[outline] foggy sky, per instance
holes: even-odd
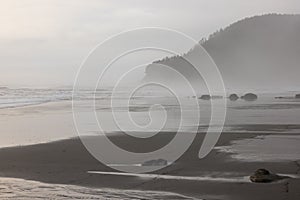
[[[300,13],[300,0],[254,0],[250,1],[240,0],[193,0],[189,1],[179,0],[111,0],[107,1],[92,0],[88,1],[80,0],[68,0],[64,1],[58,0],[0,0],[0,11],[0,86],[59,86],[72,85],[75,75],[80,64],[92,48],[113,34],[129,29],[146,26],[165,27],[178,30],[187,34],[198,40],[207,36],[217,30],[245,17],[270,13]]]

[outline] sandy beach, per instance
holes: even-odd
[[[45,182],[45,183],[75,185],[99,188],[113,188],[117,189],[173,192],[198,199],[281,199],[297,199],[300,195],[300,178],[293,178],[268,184],[251,183],[248,179],[249,175],[259,168],[266,168],[275,173],[286,174],[297,176],[299,172],[299,162],[295,161],[277,162],[244,162],[232,158],[230,153],[221,152],[217,150],[212,151],[205,159],[200,160],[197,155],[204,134],[199,133],[193,144],[185,154],[177,161],[165,169],[155,172],[158,176],[142,177],[133,175],[127,176],[123,175],[88,173],[88,171],[115,172],[115,171],[97,161],[87,151],[78,138],[59,141],[50,143],[19,147],[4,148],[0,150],[0,175],[3,177],[10,177]],[[233,140],[254,138],[258,133],[224,133],[219,140],[217,147],[229,145]],[[138,144],[122,135],[116,135],[111,138],[117,143],[134,147],[138,151],[139,149],[152,148],[151,145]],[[171,137],[173,133],[163,133],[154,143],[163,143]],[[181,176],[188,177],[207,177],[197,180],[190,180],[181,178],[177,178]],[[159,177],[159,175],[167,175],[171,177]]]

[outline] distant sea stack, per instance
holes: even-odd
[[[258,96],[256,94],[250,93],[248,93],[246,94],[240,98],[243,99],[247,101],[254,101],[258,99]]]
[[[237,101],[239,98],[240,97],[236,94],[232,94],[228,97],[230,101]]]
[[[211,96],[209,95],[203,95],[198,99],[206,100],[210,100],[211,98]]]
[[[299,66],[300,60],[300,15],[290,15],[268,14],[267,15],[257,16],[244,19],[232,24],[227,27],[212,34],[207,39],[203,39],[199,42],[210,55],[218,67],[223,78],[226,88],[237,88],[242,89],[249,88],[254,89],[283,87],[300,86],[299,78],[300,70]],[[184,58],[195,56],[192,46],[191,50],[185,54],[165,58],[155,61],[146,67],[144,79],[153,81],[158,80],[169,81],[175,84],[178,78],[170,76],[169,72],[162,69],[161,65],[166,65],[176,70],[184,76],[190,81],[201,81],[194,69]]]
[[[296,99],[300,99],[300,94],[296,94],[295,97]]]
[[[211,95],[213,96],[209,95],[203,95],[200,97],[198,98],[204,100],[218,99],[222,99],[223,97],[224,96],[216,95]]]

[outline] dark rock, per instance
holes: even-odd
[[[210,100],[211,98],[211,96],[209,95],[203,95],[198,99],[206,100]]]
[[[230,101],[235,101],[239,99],[238,95],[236,94],[231,94],[229,97]]]
[[[300,94],[296,94],[295,97],[296,99],[300,99]]]
[[[211,95],[213,96],[207,95],[202,95],[199,99],[205,100],[218,99],[222,99],[223,97],[224,96],[216,95]]]
[[[166,166],[168,164],[167,160],[161,159],[155,159],[157,160],[152,160],[146,161],[141,165],[143,166]]]
[[[240,98],[243,99],[247,101],[254,101],[258,99],[258,96],[256,94],[250,93],[248,93],[246,94]]]
[[[290,178],[286,176],[278,176],[280,175],[270,173],[268,170],[264,169],[259,169],[257,170],[256,170],[254,174],[250,176],[250,178],[251,182],[260,183],[267,183],[281,180],[286,178]]]
[[[269,175],[270,173],[268,170],[264,169],[260,169],[256,170],[255,174],[258,175]]]

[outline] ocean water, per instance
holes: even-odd
[[[128,131],[137,132],[141,135],[146,131],[150,132],[159,130],[164,131],[177,131],[180,123],[184,124],[186,130],[198,128],[199,124],[195,123],[194,108],[192,103],[196,100],[190,96],[180,96],[180,99],[183,104],[179,104],[177,99],[169,93],[155,89],[150,89],[143,91],[138,91],[128,99],[128,91],[125,89],[112,94],[112,88],[104,88],[96,91],[87,89],[81,90],[74,95],[74,100],[79,106],[78,110],[82,120],[79,125],[83,127],[87,130],[84,134],[88,135],[101,134],[101,131],[105,132]],[[23,145],[46,142],[74,137],[78,136],[74,126],[72,110],[72,88],[35,89],[29,88],[12,88],[0,87],[0,147]],[[248,102],[241,100],[234,102],[228,102],[227,107],[227,113],[225,125],[223,130],[229,132],[265,132],[288,133],[297,133],[300,129],[300,101],[292,98],[280,99],[275,99],[276,96],[286,96],[291,97],[295,95],[292,91],[284,94],[259,94],[259,99],[254,102]],[[205,131],[210,121],[210,101],[198,100],[200,111],[200,130]],[[86,109],[95,106],[95,112],[101,127],[100,131],[99,124],[91,123],[89,116],[91,111]],[[181,119],[181,113],[182,109],[186,113],[185,117]],[[153,123],[154,130],[146,125]],[[111,105],[111,98],[115,103]],[[212,101],[219,102],[218,98]],[[93,99],[95,99],[95,105],[93,105]]]
[[[71,101],[73,97],[74,101],[82,101],[94,99],[97,100],[110,100],[111,98],[125,100],[127,101],[128,93],[130,92],[127,87],[123,89],[125,90],[112,91],[112,88],[110,87],[95,90],[93,89],[88,89],[76,90],[76,93],[73,93],[73,88],[42,88],[38,89],[34,88],[18,88],[0,87],[0,109],[10,108],[23,107],[40,104],[52,102],[67,101]],[[146,91],[136,92],[131,98],[131,100],[143,98],[160,98],[164,97],[169,98],[169,93],[165,93],[164,91],[158,91],[151,89]],[[98,109],[109,109],[109,107],[102,107]],[[139,111],[139,108],[143,110],[143,107],[138,107],[136,111]],[[119,109],[125,109],[120,107],[119,107]]]
[[[0,87],[0,109],[11,108],[21,107],[39,104],[58,101],[67,100],[71,100],[72,89],[43,89],[21,88],[16,88]]]
[[[147,191],[129,190],[123,190],[104,188],[99,189],[95,188],[90,188],[72,185],[50,184],[33,181],[26,180],[13,178],[0,178],[0,200],[32,200],[45,199],[46,196],[47,199],[60,200],[77,199],[81,199],[114,200],[158,200],[165,199],[180,200],[195,199],[190,197],[189,197],[178,194],[166,192]]]

